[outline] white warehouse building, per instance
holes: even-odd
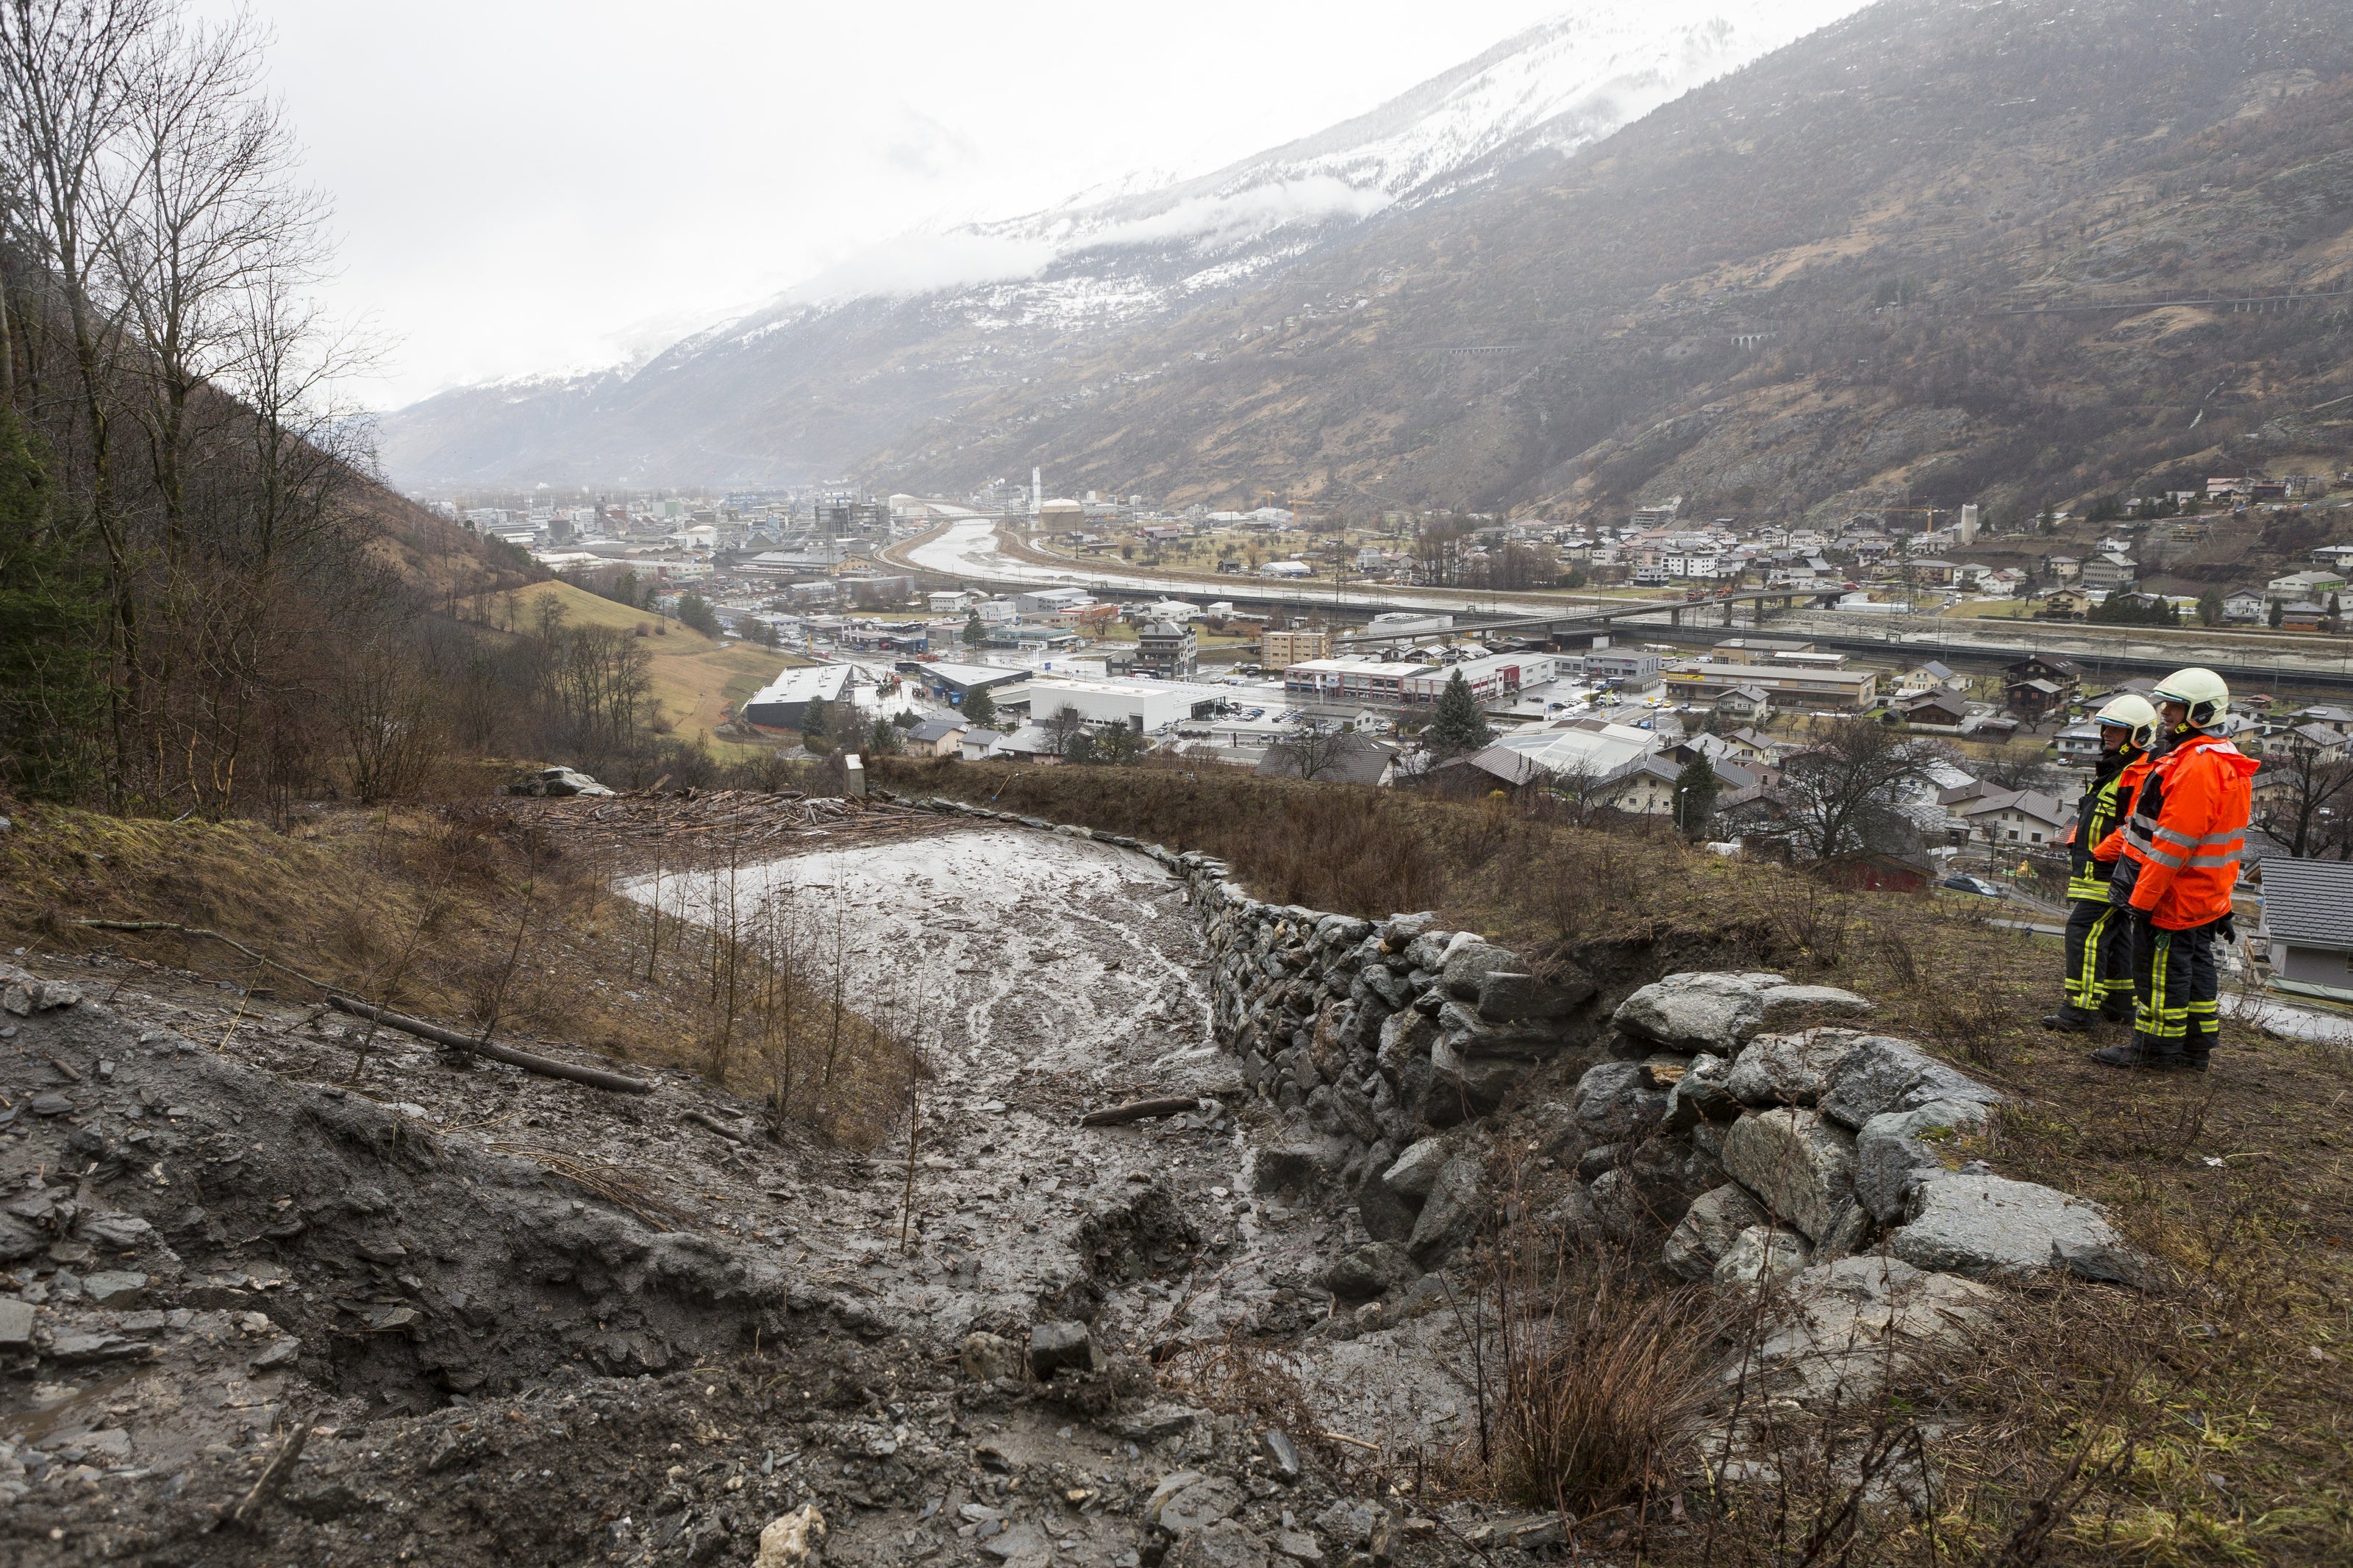
[[[1092,727],[1123,726],[1144,732],[1154,732],[1178,721],[1208,716],[1229,694],[1214,687],[1171,681],[1122,679],[1114,678],[1071,679],[1040,678],[1029,683],[1026,691],[1031,721],[1042,723],[1065,708],[1075,709]]]

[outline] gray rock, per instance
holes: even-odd
[[[1646,1066],[1638,1062],[1600,1062],[1579,1078],[1573,1098],[1573,1121],[1586,1145],[1638,1142],[1648,1134],[1662,1119],[1668,1096],[1656,1086]]]
[[[1384,1520],[1383,1511],[1371,1503],[1356,1500],[1343,1499],[1334,1502],[1315,1518],[1315,1526],[1345,1548],[1360,1548],[1369,1544],[1372,1534]]]
[[[154,1238],[155,1233],[149,1222],[135,1215],[119,1213],[102,1213],[85,1216],[77,1225],[77,1235],[96,1246],[120,1251],[132,1250]]]
[[[300,1341],[290,1336],[284,1336],[275,1340],[248,1361],[248,1369],[255,1373],[265,1373],[293,1365],[299,1359],[301,1352]]]
[[[1095,1348],[1087,1326],[1082,1322],[1061,1321],[1036,1324],[1031,1328],[1029,1358],[1031,1373],[1039,1382],[1050,1381],[1057,1371],[1066,1369],[1082,1372],[1093,1370],[1097,1363]]]
[[[1163,1559],[1163,1568],[1269,1568],[1270,1559],[1265,1542],[1234,1520],[1219,1521],[1180,1536]]]
[[[1859,1041],[1828,1075],[1820,1101],[1821,1111],[1844,1126],[1858,1129],[1873,1117],[1893,1110],[1909,1110],[1940,1100],[1997,1105],[2002,1100],[2000,1094],[1933,1058],[1909,1041],[1873,1035]]]
[[[1269,1429],[1260,1433],[1259,1445],[1275,1479],[1287,1483],[1298,1480],[1303,1473],[1300,1455],[1294,1441],[1280,1429]]]
[[[988,1384],[1001,1378],[1020,1376],[1021,1360],[1018,1348],[1010,1341],[991,1332],[977,1331],[967,1335],[959,1348],[959,1366],[965,1376]]]
[[[129,1308],[136,1305],[143,1296],[149,1283],[147,1275],[128,1271],[107,1270],[90,1274],[81,1282],[84,1297],[98,1306],[111,1308]]]
[[[1941,1152],[1963,1135],[1982,1131],[1989,1121],[1989,1108],[1978,1102],[1939,1100],[1913,1110],[1883,1112],[1868,1120],[1857,1134],[1856,1194],[1863,1206],[1881,1224],[1894,1224],[1902,1217],[1913,1188],[1929,1177],[1952,1167]]]
[[[1801,984],[1767,985],[1762,992],[1763,1015],[1758,1030],[1778,1032],[1820,1023],[1827,1018],[1862,1018],[1877,1011],[1875,1003],[1851,992],[1831,986]]]
[[[1820,1239],[1814,1253],[1816,1262],[1826,1262],[1862,1251],[1870,1247],[1878,1228],[1871,1214],[1861,1203],[1851,1204],[1830,1232]]]
[[[1794,1277],[1810,1265],[1810,1249],[1804,1237],[1770,1226],[1761,1225],[1744,1228],[1728,1246],[1713,1270],[1713,1279],[1719,1291],[1746,1294]]]
[[[1770,1215],[1746,1189],[1735,1183],[1725,1183],[1695,1198],[1665,1242],[1661,1259],[1666,1268],[1679,1278],[1694,1281],[1711,1278],[1717,1263],[1745,1229],[1768,1224]]]
[[[1382,1177],[1386,1165],[1373,1168],[1356,1192],[1358,1215],[1367,1236],[1377,1242],[1403,1242],[1409,1238],[1417,1215],[1416,1203],[1390,1189]]]
[[[1147,1519],[1153,1524],[1174,1534],[1202,1528],[1234,1515],[1244,1505],[1248,1497],[1237,1481],[1224,1476],[1198,1476],[1184,1487],[1168,1490],[1165,1497],[1157,1489],[1147,1507]]]
[[[1711,1053],[1702,1053],[1691,1058],[1671,1087],[1664,1119],[1668,1131],[1685,1134],[1702,1121],[1728,1121],[1738,1114],[1742,1105],[1730,1088],[1731,1063]],[[1654,1080],[1659,1070],[1648,1062]]]
[[[2125,1243],[2095,1204],[2050,1188],[1988,1174],[1940,1173],[1912,1189],[1905,1221],[1890,1244],[1895,1256],[1916,1268],[1974,1278],[2026,1277],[2044,1269],[2065,1268],[2092,1279],[2139,1284],[2146,1277],[2147,1263]]]
[[[1742,1118],[1725,1134],[1723,1167],[1775,1214],[1816,1241],[1831,1232],[1854,1201],[1852,1187],[1856,1161],[1853,1137],[1813,1111],[1784,1108]]]
[[[1434,972],[1440,968],[1443,953],[1456,933],[1431,928],[1415,936],[1405,944],[1403,953],[1409,969]]]
[[[64,982],[42,980],[23,970],[11,965],[0,964],[0,1010],[17,1016],[27,1016],[35,1013],[76,1005],[83,999],[79,989]]]
[[[31,1343],[35,1322],[35,1310],[33,1306],[12,1296],[0,1296],[0,1348],[24,1347]]]
[[[1588,980],[1573,988],[1524,973],[1495,971],[1483,975],[1476,990],[1476,1005],[1480,1017],[1492,1023],[1559,1020],[1567,1016],[1577,1003],[1590,996],[1595,989]]]
[[[0,1212],[0,1264],[12,1264],[37,1254],[46,1245],[45,1238],[28,1224],[14,1215]]]
[[[1526,973],[1526,964],[1517,954],[1473,937],[1471,941],[1452,943],[1441,964],[1440,983],[1450,994],[1460,1000],[1475,1001],[1487,974],[1502,973]]]
[[[997,1559],[1010,1568],[1048,1568],[1053,1558],[1052,1543],[1037,1523],[1026,1521],[1010,1524],[998,1533],[981,1542],[979,1549],[984,1555]]]
[[[1473,1145],[1465,1148],[1449,1160],[1431,1186],[1409,1243],[1413,1258],[1428,1266],[1474,1237],[1486,1212],[1482,1189],[1487,1165],[1483,1151]]]
[[[1723,1181],[1723,1171],[1712,1161],[1694,1155],[1679,1140],[1651,1139],[1632,1148],[1592,1181],[1588,1189],[1596,1219],[1612,1239],[1637,1246],[1655,1246],[1670,1228],[1677,1224],[1695,1199]]]
[[[1422,1140],[1405,1150],[1394,1164],[1382,1173],[1379,1181],[1392,1192],[1404,1196],[1419,1198],[1428,1196],[1451,1153],[1447,1140],[1433,1137]]]
[[[1256,1150],[1252,1163],[1252,1189],[1260,1194],[1298,1194],[1337,1173],[1346,1163],[1352,1151],[1345,1141],[1331,1136],[1319,1140],[1271,1146]]]
[[[1416,1010],[1393,1013],[1381,1026],[1377,1066],[1394,1083],[1398,1082],[1412,1061],[1426,1061],[1440,1033],[1434,1020]]]
[[[1726,1082],[1734,1097],[1745,1105],[1760,1107],[1816,1104],[1831,1070],[1864,1036],[1845,1028],[1819,1027],[1794,1034],[1760,1034],[1753,1037],[1732,1066]]]
[[[1323,1554],[1314,1537],[1301,1531],[1285,1530],[1277,1531],[1271,1540],[1274,1549],[1281,1556],[1303,1563],[1314,1564],[1322,1563]]]
[[[1421,1095],[1420,1113],[1432,1126],[1451,1126],[1488,1113],[1498,1108],[1531,1070],[1531,1062],[1518,1055],[1477,1053],[1461,1050],[1451,1037],[1442,1037],[1431,1049],[1429,1080]]]
[[[1358,1300],[1381,1296],[1398,1286],[1410,1283],[1421,1274],[1405,1247],[1389,1242],[1375,1242],[1347,1253],[1326,1271],[1324,1281],[1328,1289],[1343,1300]]]
[[[1394,951],[1401,950],[1415,938],[1433,930],[1439,918],[1433,910],[1395,914],[1377,928],[1376,933],[1386,945]]]
[[[1964,1348],[1993,1325],[1998,1295],[1985,1287],[1948,1274],[1925,1273],[1897,1258],[1863,1255],[1816,1264],[1789,1280],[1756,1354],[1767,1391],[1814,1407],[1865,1405],[1879,1395],[1890,1371],[1904,1372],[1923,1351]]]
[[[1708,1050],[1729,1058],[1760,1027],[1765,1016],[1764,989],[1784,984],[1781,976],[1716,973],[1687,973],[1671,975],[1634,992],[1615,1010],[1611,1020],[1618,1029],[1637,1038],[1689,1051]]]

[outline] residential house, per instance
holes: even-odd
[[[1958,690],[1966,686],[1964,679],[1940,661],[1931,659],[1905,671],[1900,679],[1901,688],[1911,689],[1942,687]]]
[[[2223,618],[2229,624],[2257,624],[2264,621],[2267,617],[2269,601],[2265,595],[2253,589],[2241,589],[2225,595],[2222,602]]]
[[[1138,627],[1138,644],[1133,665],[1138,674],[1147,673],[1167,679],[1182,679],[1194,675],[1198,668],[1198,634],[1189,623],[1154,620]]]
[[[1952,563],[1939,559],[1922,559],[1907,563],[1905,570],[1919,583],[1933,586],[1949,585],[1955,581],[1956,568]]]
[[[2324,629],[2330,616],[2327,605],[2308,602],[2283,603],[2278,605],[2281,629],[2290,631],[2318,632]]]
[[[1666,756],[1653,753],[1635,759],[1602,782],[1595,796],[1599,803],[1631,815],[1672,816],[1675,811],[1682,765]],[[1745,803],[1759,792],[1758,777],[1737,765],[1718,760],[1710,764],[1719,785],[1715,809],[1721,810]]]
[[[2082,620],[2092,604],[2091,596],[2082,590],[2072,588],[2061,588],[2052,591],[2037,602],[2036,618],[2053,620]]]
[[[2035,721],[2051,713],[2063,710],[2068,704],[2065,689],[2044,679],[2011,682],[2005,688],[2006,700],[2010,710],[2026,721]]]
[[[2074,661],[2062,657],[2035,654],[2004,668],[2005,689],[2010,699],[2010,706],[2024,717],[2032,718],[2054,706],[2063,706],[2076,694],[2081,683],[2082,670]],[[2021,705],[2018,689],[2039,683],[2040,689],[2028,694],[2026,705]]]
[[[1888,711],[1908,725],[1917,727],[1958,729],[1968,715],[1967,702],[1957,693],[1942,687],[1896,700]]]
[[[2262,861],[2263,934],[2269,938],[2270,962],[2277,983],[2310,989],[2337,999],[2353,1000],[2353,862],[2273,858]]]
[[[2085,764],[2096,762],[2103,751],[2100,725],[2088,721],[2062,729],[2053,740],[2058,761],[2070,765]]]
[[[2083,563],[2078,558],[2062,555],[2053,555],[2046,558],[2045,564],[2051,576],[2056,581],[2063,583],[2074,582],[2081,574]]]
[[[1268,669],[1284,669],[1294,664],[1333,658],[1332,633],[1323,629],[1262,631],[1261,640],[1261,663]]]
[[[1010,758],[1032,764],[1048,765],[1060,763],[1063,758],[1053,733],[1040,723],[1027,723],[1012,733],[1002,738],[988,753],[992,756]]]
[[[902,741],[909,755],[920,757],[955,757],[960,755],[967,726],[957,720],[937,719],[921,721],[908,730]]]
[[[2059,800],[2036,792],[1996,790],[1976,800],[1960,804],[1957,814],[1967,826],[1971,839],[1997,846],[2030,847],[2059,843],[2073,819],[2072,808]]]
[[[965,731],[959,740],[962,760],[968,762],[983,761],[996,754],[1008,736],[993,729],[982,728]]]
[[[1778,742],[1752,728],[1744,727],[1717,737],[1725,743],[1728,757],[1737,763],[1756,762],[1768,763],[1776,762],[1784,749]]]
[[[1394,781],[1398,762],[1405,749],[1398,744],[1350,731],[1332,737],[1334,755],[1315,773],[1317,781],[1387,786]],[[1279,741],[1266,751],[1254,771],[1261,777],[1300,777],[1301,761],[1295,750]]]
[[[1766,721],[1772,711],[1770,697],[1762,687],[1752,684],[1742,684],[1725,691],[1715,702],[1715,711],[1722,717],[1746,724]]]

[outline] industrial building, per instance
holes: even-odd
[[[1459,673],[1482,705],[1510,700],[1524,686],[1555,679],[1560,661],[1551,655],[1514,653],[1466,659],[1451,666],[1351,658],[1313,659],[1291,666],[1283,670],[1286,695],[1323,702],[1404,706],[1433,704],[1453,677]]]
[[[1677,661],[1664,666],[1661,676],[1669,693],[1680,700],[1709,703],[1738,687],[1760,688],[1777,709],[1828,709],[1857,712],[1870,708],[1875,699],[1876,676],[1873,671],[1822,668],[1781,663],[1734,664],[1711,661]]]
[[[745,701],[741,711],[742,720],[760,729],[801,731],[811,701],[838,702],[848,697],[856,670],[849,665],[817,665],[789,668]]]
[[[997,689],[1029,679],[1029,670],[987,664],[917,661],[902,661],[897,667],[902,677],[919,685],[929,697],[960,707],[971,690],[985,689]]]
[[[1218,688],[1153,679],[1071,679],[1043,677],[1030,681],[1024,693],[1032,721],[1044,721],[1065,709],[1075,709],[1090,726],[1124,726],[1141,732],[1154,732],[1176,722],[1208,716],[1229,695]],[[1021,700],[1008,693],[1007,701]]]

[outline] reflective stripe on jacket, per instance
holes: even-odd
[[[2221,738],[2193,732],[2158,760],[2143,784],[2125,830],[2126,851],[2141,863],[2131,907],[2148,912],[2157,927],[2187,931],[2229,916],[2252,808],[2251,779],[2261,764]]]
[[[2116,782],[2116,814],[2105,837],[2094,842],[2091,853],[2094,858],[2105,863],[2112,870],[2127,847],[2125,826],[2134,811],[2141,786],[2158,761],[2156,753],[2141,752],[2123,770]]]
[[[2105,902],[2108,900],[2108,879],[2116,856],[2101,857],[2098,852],[2128,806],[2134,791],[2124,787],[2125,774],[2143,754],[2129,746],[2103,757],[2090,786],[2078,804],[2075,826],[2070,829],[2069,899]]]

